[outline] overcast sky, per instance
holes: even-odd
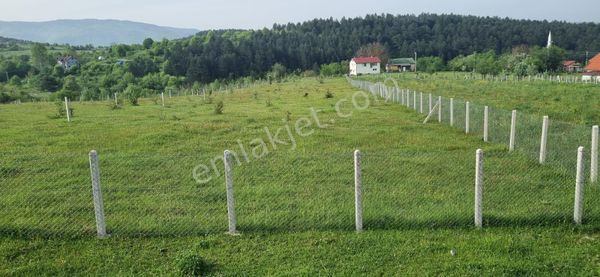
[[[451,1],[433,0],[394,0],[366,1],[348,0],[344,1],[312,0],[293,1],[273,0],[251,0],[247,1],[237,0],[0,0],[0,21],[44,21],[58,19],[77,19],[88,18],[132,20],[166,26],[196,28],[196,29],[253,28],[271,27],[273,23],[299,22],[316,18],[334,18],[362,16],[369,13],[411,14],[430,13],[447,13],[534,19],[561,20],[573,22],[600,22],[600,0],[455,0]]]

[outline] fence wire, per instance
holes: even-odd
[[[206,183],[199,183],[194,177],[194,168],[207,161],[202,157],[189,155],[141,154],[100,154],[99,161],[107,233],[113,236],[146,237],[192,236],[224,233],[228,226],[226,192],[222,159],[216,159],[215,164],[219,174]],[[305,154],[281,152],[248,162],[241,159],[239,165],[234,159],[233,176],[237,230],[243,233],[273,233],[315,231],[351,231],[355,229],[354,159],[352,153],[333,153]],[[364,230],[444,228],[473,228],[475,151],[459,149],[451,151],[387,151],[363,152],[361,162]],[[5,155],[0,160],[0,235],[26,237],[93,237],[96,231],[89,162],[86,154],[53,155]],[[575,168],[542,165],[522,152],[510,152],[500,149],[484,153],[484,184],[483,217],[484,227],[509,226],[570,226],[573,221],[575,181]],[[584,224],[592,228],[600,228],[600,185],[585,183]]]
[[[95,223],[93,217],[93,203],[90,197],[91,193],[89,177],[89,165],[86,155],[3,155],[0,160],[0,233],[5,235],[24,236],[68,236],[91,235],[95,233]]]
[[[577,147],[581,145],[587,149],[585,155],[584,224],[593,228],[600,228],[600,184],[589,182],[590,127],[549,120],[546,163],[540,164],[539,159],[542,117],[517,113],[515,152],[508,152],[512,112],[488,107],[488,141],[508,147],[495,147],[484,155],[483,225],[488,227],[501,226],[551,226],[572,224],[574,211]],[[113,236],[191,236],[225,232],[228,228],[228,213],[222,154],[216,156],[149,153],[101,153],[99,157],[100,176],[107,233]],[[355,227],[355,199],[354,158],[350,149],[347,153],[315,153],[275,152],[258,159],[247,160],[239,155],[234,161],[232,176],[238,230],[243,233],[260,233],[318,231],[352,231]],[[475,150],[456,149],[449,151],[367,151],[362,153],[361,170],[364,229],[472,228],[474,213]],[[90,173],[90,163],[87,153],[25,155],[5,153],[0,156],[0,236],[39,237],[88,237],[97,234]],[[429,112],[429,94],[387,87],[360,81],[350,81],[356,86],[420,112],[422,105],[424,116]],[[441,121],[464,131],[466,126],[466,101],[452,99],[453,109],[450,113],[450,98],[441,98]],[[484,105],[469,103],[469,134],[482,138],[484,126]],[[206,181],[200,182],[196,172],[205,168]],[[440,119],[434,110],[430,123]],[[432,95],[432,107],[440,97]]]
[[[549,119],[548,134],[547,138],[545,163],[566,168],[574,168],[576,163],[576,155],[572,155],[579,146],[584,146],[588,154],[591,147],[591,140],[592,126],[586,126]],[[515,140],[515,149],[527,154],[532,160],[539,160],[540,154],[543,120],[543,116],[527,114],[516,111]],[[512,112],[494,107],[488,105],[488,142],[505,145],[508,150],[509,147]],[[468,119],[468,134],[480,137],[483,141],[484,135],[484,111],[486,106],[479,103],[469,102]],[[417,91],[417,95],[423,94],[423,103],[425,114],[429,111],[429,105],[434,107],[441,98],[441,123],[451,125],[450,98]],[[348,79],[352,86],[369,91],[376,96],[392,94],[409,90],[396,87],[389,87],[382,83],[372,83],[367,81]],[[453,104],[452,117],[452,126],[467,132],[467,105],[464,99],[452,99]],[[436,109],[428,122],[438,122],[440,118]],[[396,97],[398,103],[413,109],[413,105],[407,106],[401,97]],[[418,102],[415,111],[420,112],[421,98],[417,97]],[[410,95],[412,100],[412,91]]]

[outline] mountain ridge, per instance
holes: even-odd
[[[162,26],[146,23],[125,20],[105,19],[60,19],[56,20],[39,22],[21,21],[0,21],[0,36],[29,41],[44,43],[49,43],[79,45],[84,45],[91,44],[95,46],[107,46],[113,44],[128,44],[141,43],[145,38],[149,37],[155,40],[160,40],[164,38],[171,39],[183,38],[195,34],[201,31],[191,28],[181,28]]]

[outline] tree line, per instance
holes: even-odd
[[[147,94],[156,93],[169,87],[192,86],[205,86],[215,81],[226,82],[244,77],[252,79],[273,77],[273,72],[300,73],[310,71],[314,74],[328,75],[345,73],[348,67],[344,64],[358,52],[365,53],[365,46],[376,42],[384,51],[385,58],[411,57],[418,51],[420,69],[431,71],[442,69],[485,72],[493,75],[509,69],[513,72],[551,71],[557,69],[555,60],[542,59],[544,51],[552,51],[550,56],[557,58],[572,58],[583,63],[586,50],[593,52],[600,50],[600,24],[517,20],[507,18],[425,14],[419,15],[395,15],[384,14],[353,18],[331,19],[317,19],[300,23],[276,24],[272,27],[259,30],[222,30],[202,32],[186,39],[154,41],[148,38],[140,44],[128,45],[120,44],[104,48],[66,47],[64,51],[48,53],[47,45],[35,44],[27,56],[0,57],[0,88],[6,93],[29,95],[25,91],[37,90],[62,93],[74,97],[84,94],[92,99],[126,90],[129,85]],[[66,70],[56,65],[57,56],[70,55],[77,57],[79,65],[76,69]],[[549,30],[553,33],[555,48],[549,49],[544,48]],[[515,47],[528,49],[521,55],[513,54]]]

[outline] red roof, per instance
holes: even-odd
[[[576,63],[576,61],[572,60],[566,60],[568,61],[563,61],[563,66],[567,67],[568,66],[575,65]]]
[[[355,57],[351,60],[358,64],[375,63],[380,63],[381,61],[378,57],[374,57],[373,56],[369,57]]]
[[[589,61],[588,65],[585,67],[585,71],[590,72],[600,72],[600,54],[598,54],[590,60]]]

